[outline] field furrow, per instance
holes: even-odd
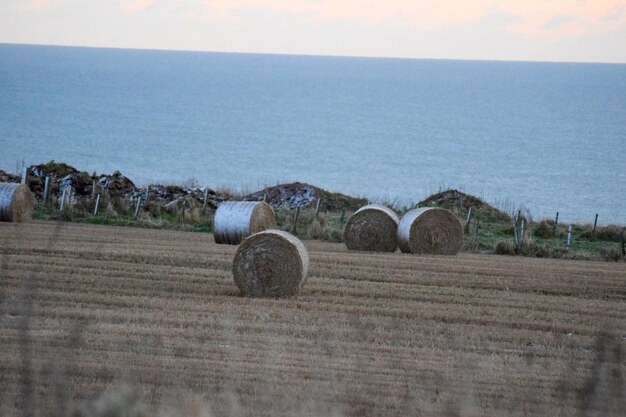
[[[0,415],[14,415],[28,403],[36,404],[38,416],[130,384],[153,411],[175,406],[180,410],[199,400],[216,415],[349,415],[619,415],[626,407],[626,268],[624,263],[582,262],[463,254],[447,257],[348,252],[343,245],[305,241],[312,262],[308,282],[298,298],[283,300],[241,298],[230,273],[236,246],[216,245],[208,234],[60,223],[38,222],[18,225],[0,222]]]

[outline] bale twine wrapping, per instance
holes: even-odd
[[[233,261],[233,274],[235,282],[244,295],[252,297],[289,297],[297,295],[306,281],[309,265],[309,260],[307,250],[298,238],[286,232],[278,230],[267,230],[252,235],[246,239],[238,248]]]
[[[394,252],[397,248],[398,244],[397,235],[397,228],[399,223],[399,219],[396,213],[388,207],[377,204],[371,204],[362,207],[353,214],[348,220],[344,229],[344,240],[348,249],[351,250],[385,252]]]
[[[419,208],[407,212],[402,218],[398,226],[398,241],[401,251],[405,253],[453,255],[457,254],[463,246],[463,231],[461,223],[455,215],[448,210],[440,208]]]
[[[33,196],[29,188],[25,184],[9,183],[0,183],[0,221],[7,222],[24,222],[28,221],[32,218],[33,204]]]
[[[274,212],[272,208],[267,204],[263,202],[225,202],[220,204],[215,214],[214,221],[214,238],[216,243],[221,244],[238,244],[247,237],[258,232],[276,227]]]

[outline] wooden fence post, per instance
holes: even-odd
[[[476,244],[477,242],[478,237],[479,223],[479,219],[477,218],[475,222],[475,225],[473,239],[473,243]]]
[[[515,249],[516,253],[518,253],[520,244],[518,234],[517,226],[517,222],[514,222],[514,237]]]
[[[44,187],[44,192],[43,199],[44,205],[47,205],[50,191],[50,176],[46,176],[45,178]]]
[[[571,243],[571,238],[572,226],[571,223],[568,227],[568,234],[567,239],[566,250],[569,251]]]
[[[134,218],[136,219],[138,216],[138,214],[142,199],[141,200],[141,196],[137,196],[137,200],[136,207],[134,213]]]
[[[60,212],[62,212],[64,208],[65,204],[66,196],[67,192],[67,188],[64,188],[62,194],[60,206]]]
[[[466,220],[465,228],[464,232],[467,233],[469,232],[470,226],[470,221],[472,213],[472,207],[470,207],[468,211],[467,217]]]
[[[100,199],[101,197],[99,193],[96,198],[96,200],[94,209],[94,213],[93,214],[95,218],[98,214],[99,207],[100,201]]]
[[[295,213],[294,220],[293,231],[294,235],[297,234],[297,225],[300,212],[300,206],[296,207],[296,211]]]

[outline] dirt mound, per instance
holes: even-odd
[[[28,186],[38,199],[42,199],[45,186],[45,177],[50,176],[50,195],[59,195],[65,189],[72,189],[77,196],[91,195],[92,179],[90,175],[85,172],[80,172],[75,168],[64,163],[58,163],[53,160],[45,164],[33,165],[28,168]]]
[[[228,200],[226,196],[221,195],[211,188],[197,187],[184,187],[173,185],[150,185],[149,190],[150,200],[155,202],[164,204],[168,208],[183,205],[187,207],[203,207],[205,195],[207,199],[206,206],[210,209],[216,209],[220,202]],[[139,189],[136,193],[145,193],[145,189]]]
[[[508,214],[495,208],[477,197],[464,193],[454,189],[450,189],[430,196],[424,200],[418,203],[417,207],[438,207],[450,210],[457,214],[465,214],[471,207],[474,214],[479,214],[491,220],[502,221],[508,221],[511,219]]]
[[[136,186],[130,179],[126,177],[118,171],[116,171],[111,175],[100,175],[97,186],[101,189],[107,191],[110,195],[114,197],[125,196],[131,194],[137,190]]]
[[[47,163],[29,166],[27,184],[38,200],[43,198],[46,177],[50,177],[50,197],[59,197],[64,189],[71,189],[75,197],[80,199],[92,198],[94,180],[97,194],[102,194],[110,198],[134,201],[139,197],[146,198],[146,188],[137,187],[132,180],[117,171],[110,175],[106,174],[99,175],[82,172],[67,164],[53,161]],[[339,211],[343,209],[354,211],[369,202],[363,198],[355,198],[339,193],[333,193],[305,183],[296,182],[269,187],[244,197],[245,201],[261,201],[266,195],[266,201],[275,208],[315,207],[319,198],[321,211]],[[180,205],[191,207],[203,206],[206,193],[207,208],[215,210],[222,201],[239,200],[240,198],[226,191],[218,191],[202,187],[184,187],[173,185],[149,185],[149,201],[162,204],[167,208]],[[0,171],[0,182],[19,182],[21,177]]]
[[[76,197],[91,197],[93,190],[93,183],[96,179],[97,187],[97,192],[105,192],[111,196],[117,197],[122,196],[126,196],[134,192],[136,188],[133,182],[116,170],[112,175],[101,175],[98,177],[94,177],[86,172],[82,172],[67,164],[63,163],[58,163],[53,160],[45,164],[34,165],[28,168],[28,186],[38,199],[42,199],[44,191],[46,177],[50,177],[50,196],[58,196],[66,189],[71,189]]]
[[[274,208],[316,207],[318,197],[320,200],[320,210],[325,211],[336,211],[344,209],[354,211],[360,207],[368,203],[367,199],[351,197],[343,194],[330,192],[306,183],[295,182],[293,183],[276,185],[245,196],[243,200],[250,201],[262,201],[265,195],[266,202]]]
[[[0,182],[9,183],[19,183],[21,179],[18,175],[14,175],[6,172],[2,170],[0,170]]]
[[[45,164],[33,165],[28,168],[29,175],[39,178],[45,178],[46,176],[50,176],[54,178],[62,178],[72,174],[76,174],[80,172],[75,168],[65,163],[59,163],[52,160]]]

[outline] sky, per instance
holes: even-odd
[[[17,43],[153,49],[353,56],[460,59],[596,62],[626,63],[626,0],[0,0],[0,43]]]

